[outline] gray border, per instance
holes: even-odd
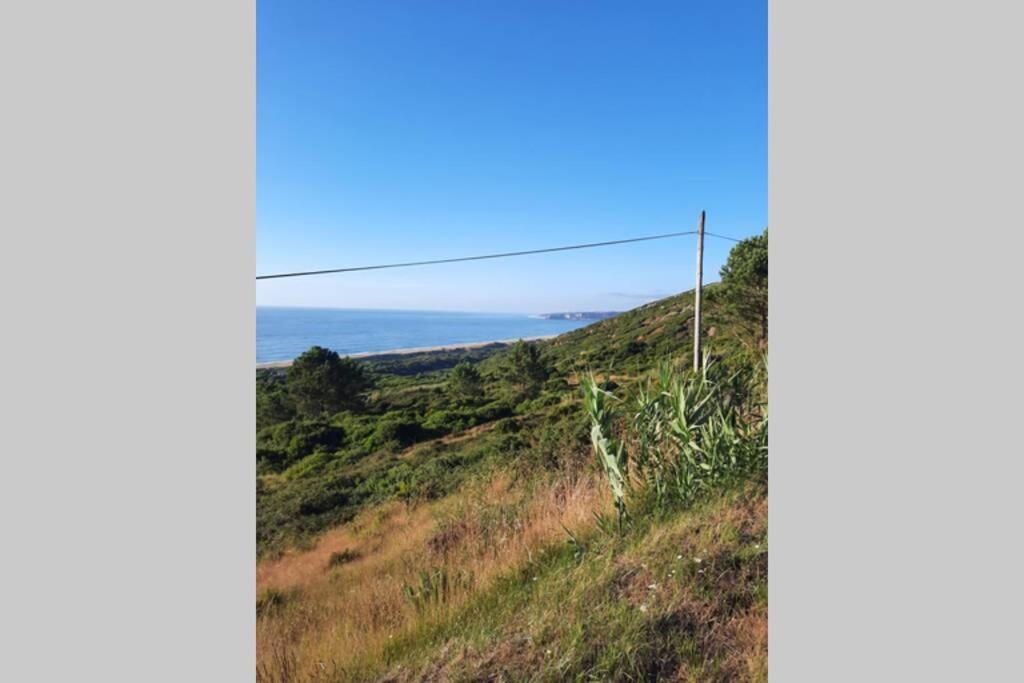
[[[771,268],[770,675],[776,681],[1008,680],[1019,676],[1020,550],[1019,440],[1014,433],[1021,364],[1016,331],[1019,257],[1019,207],[1022,111],[1020,93],[1020,3],[855,2],[774,0],[770,7],[770,190]]]
[[[4,96],[1,212],[5,454],[0,513],[4,543],[3,680],[252,680],[254,661],[253,588],[254,4],[188,1],[173,3],[102,2],[6,7],[0,23]],[[771,673],[775,680],[1000,680],[1015,671],[1016,619],[1020,605],[1015,424],[1020,363],[1016,347],[1016,196],[1022,152],[1016,4],[827,3],[775,0],[770,7],[770,216],[772,247]]]
[[[4,563],[2,680],[252,681],[255,668],[254,260],[255,18],[253,2],[100,2],[23,4],[4,8],[0,24],[3,78],[2,189],[2,270],[4,434],[3,493],[0,497]]]

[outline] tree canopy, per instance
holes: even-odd
[[[449,380],[449,388],[454,398],[461,401],[473,401],[481,398],[484,394],[483,378],[478,369],[469,362],[464,361],[456,365]]]
[[[767,343],[768,325],[768,232],[767,227],[762,234],[742,241],[733,247],[725,264],[720,271],[721,279],[721,298],[725,313],[749,330],[761,346]]]
[[[319,346],[314,346],[294,360],[287,373],[287,388],[299,413],[308,417],[314,417],[347,409],[354,410],[363,407],[362,393],[371,387],[372,383],[360,364],[349,358],[341,358],[338,353]]]
[[[549,363],[543,358],[540,349],[537,345],[519,340],[512,348],[505,371],[506,380],[521,394],[528,397],[536,396],[551,373]]]
[[[294,403],[287,389],[283,375],[270,371],[258,371],[256,377],[256,416],[258,428],[288,420],[295,416],[296,412]]]

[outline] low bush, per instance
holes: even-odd
[[[281,473],[285,478],[290,480],[315,475],[320,473],[329,465],[336,460],[336,455],[324,451],[317,451],[304,457],[293,463]]]
[[[431,431],[424,428],[416,418],[399,413],[389,413],[379,419],[373,433],[365,442],[366,447],[370,449],[389,448],[403,448],[434,435]]]
[[[309,421],[293,419],[261,430],[257,433],[257,448],[267,451],[275,451],[284,453],[289,464],[317,450],[335,451],[342,447],[346,441],[345,430],[337,425],[322,421]]]

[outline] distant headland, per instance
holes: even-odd
[[[618,315],[620,311],[602,311],[600,312],[561,312],[540,314],[538,317],[543,319],[552,320],[600,320]]]

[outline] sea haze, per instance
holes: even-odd
[[[529,315],[447,312],[306,308],[256,307],[256,359],[258,363],[293,359],[315,344],[346,354],[524,338],[558,334],[585,326],[590,320],[551,320]]]

